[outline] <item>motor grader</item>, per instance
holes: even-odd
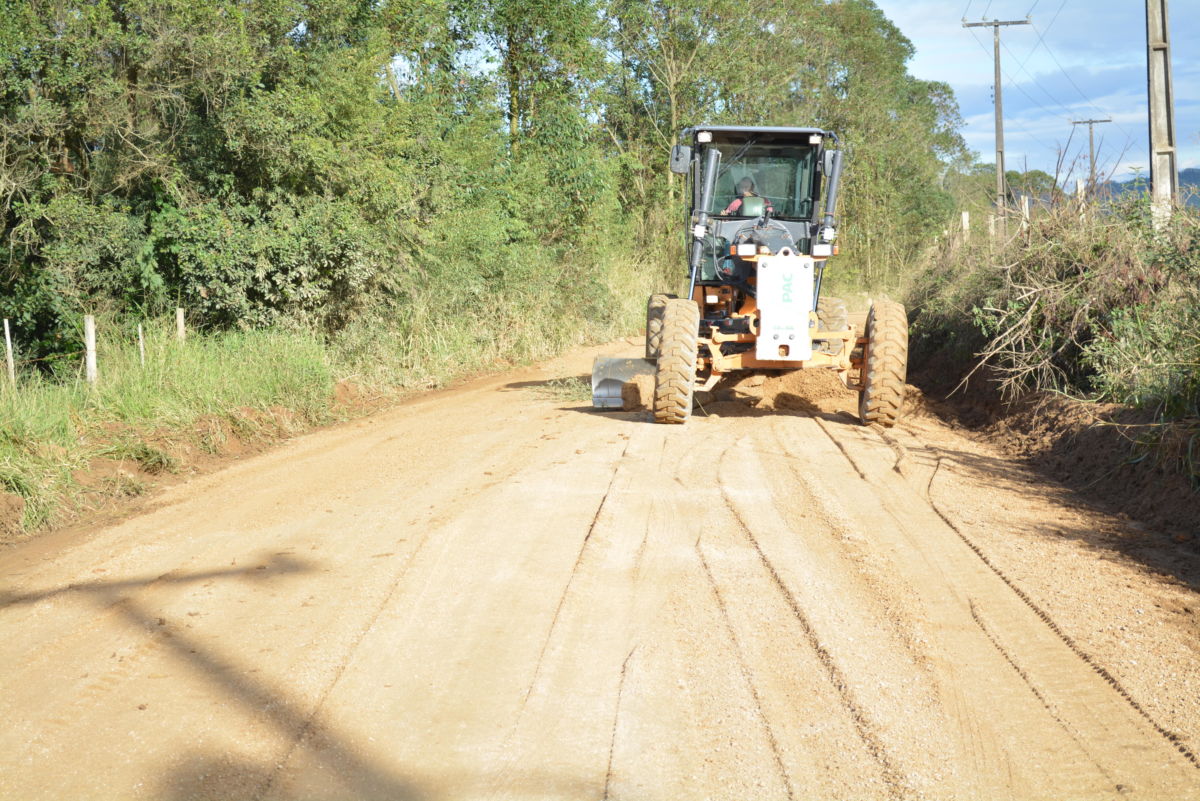
[[[593,404],[599,408],[621,408],[621,386],[638,374],[654,374],[653,415],[656,422],[681,424],[691,415],[695,391],[711,389],[721,378],[743,371],[833,369],[847,386],[859,392],[859,417],[864,424],[894,425],[902,410],[906,373],[908,330],[905,309],[895,301],[874,301],[861,336],[849,322],[845,302],[820,294],[827,261],[837,253],[835,212],[843,161],[834,132],[813,128],[783,127],[699,126],[685,129],[670,155],[670,171],[688,177],[688,284],[684,294],[651,294],[647,304],[645,359],[597,359],[593,372]]]

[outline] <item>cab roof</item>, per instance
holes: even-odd
[[[837,137],[834,132],[811,127],[754,126],[697,125],[684,129],[682,136],[692,139],[698,131],[709,131],[717,134],[726,133],[753,133],[809,135],[816,134],[829,137],[837,142]]]

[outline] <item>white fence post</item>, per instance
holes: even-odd
[[[970,212],[965,210],[961,214],[962,240],[964,243],[970,240]]]
[[[186,338],[185,313],[183,308],[176,307],[176,321],[177,337],[180,342],[184,342]]]
[[[141,367],[145,368],[145,347],[143,330],[143,326],[139,323],[137,326],[138,342],[139,355]]]
[[[10,331],[9,321],[6,317],[3,322],[5,342],[6,364],[10,383],[15,387],[16,382],[15,371],[15,363],[12,343]]]
[[[93,315],[84,315],[85,362],[85,374],[87,382],[92,385],[96,385],[98,374],[97,365],[95,319]]]

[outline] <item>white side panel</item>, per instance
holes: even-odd
[[[812,343],[809,321],[814,281],[814,263],[811,257],[793,255],[764,257],[758,261],[757,284],[757,304],[760,311],[760,331],[756,345],[756,357],[760,359],[801,362],[811,359]],[[781,346],[786,346],[786,355],[781,354]]]

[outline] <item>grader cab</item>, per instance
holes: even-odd
[[[904,307],[892,301],[875,301],[860,335],[850,323],[844,301],[821,296],[822,282],[829,259],[837,253],[835,212],[843,160],[833,132],[809,128],[720,126],[687,128],[671,153],[671,171],[688,177],[689,216],[688,283],[684,294],[652,294],[647,303],[646,359],[598,359],[593,372],[593,402],[599,409],[620,406],[620,385],[638,372],[654,373],[653,415],[658,423],[683,423],[691,414],[695,390],[712,388],[719,379],[742,370],[834,369],[847,386],[860,392],[859,415],[863,423],[893,426],[902,411],[909,334]]]

